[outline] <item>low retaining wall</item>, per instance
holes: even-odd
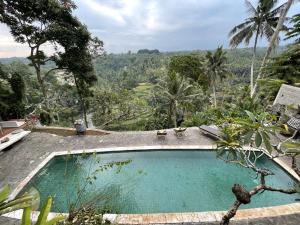
[[[76,135],[76,131],[75,128],[56,127],[47,126],[43,126],[41,127],[34,127],[32,131],[35,132],[41,132],[53,134],[61,136],[72,136]],[[98,136],[100,136],[110,134],[110,132],[102,130],[96,129],[87,129],[85,135]]]

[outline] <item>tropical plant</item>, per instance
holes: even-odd
[[[300,13],[295,15],[294,15],[291,20],[292,24],[293,22],[293,27],[289,29],[289,30],[286,35],[288,37],[285,39],[296,38],[295,42],[298,43],[300,43],[300,36],[299,38],[300,34]]]
[[[286,30],[286,27],[284,25],[284,21],[286,20],[287,14],[291,6],[295,0],[288,0],[283,6],[282,10],[281,10],[279,19],[277,23],[276,28],[269,42],[269,44],[261,65],[259,73],[257,77],[257,80],[263,78],[262,70],[267,62],[267,60],[269,57],[272,51],[276,46],[280,31],[285,30]],[[257,91],[258,83],[256,82],[255,86],[253,88],[252,97]]]
[[[205,89],[209,86],[207,76],[205,76],[203,65],[204,59],[198,55],[194,54],[190,54],[188,55],[180,55],[172,56],[170,60],[169,67],[169,72],[174,72],[186,78],[189,78],[196,82],[200,85]]]
[[[279,55],[270,59],[268,63],[262,69],[265,78],[268,79],[279,79],[286,83],[293,85],[300,82],[300,66],[299,68],[300,60],[300,48],[299,44],[294,44],[289,46],[286,50]]]
[[[42,208],[40,212],[37,220],[35,224],[33,225],[54,225],[61,221],[65,220],[65,217],[61,215],[55,217],[49,220],[48,221],[48,216],[51,209],[52,203],[52,198],[48,196],[47,200]],[[21,225],[31,225],[31,207],[25,207],[23,211],[22,220],[22,221]]]
[[[161,81],[157,86],[159,93],[160,97],[163,98],[164,101],[168,107],[168,112],[170,120],[171,121],[173,122],[173,126],[177,128],[177,119],[178,105],[183,104],[188,102],[199,95],[200,94],[196,92],[192,92],[194,91],[193,85],[189,84],[191,83],[187,81],[187,79],[181,76],[174,72],[169,72],[164,80]]]
[[[0,215],[1,215],[18,210],[18,209],[22,209],[27,207],[31,207],[34,203],[38,201],[39,197],[36,193],[35,191],[33,195],[33,191],[29,193],[27,193],[20,197],[13,199],[9,199],[10,189],[8,185],[6,185],[1,189],[0,190]]]
[[[269,41],[273,40],[273,35],[275,31],[277,24],[280,18],[279,15],[284,7],[287,5],[283,4],[278,7],[274,8],[279,0],[259,0],[257,7],[253,6],[249,0],[245,0],[245,2],[247,9],[251,16],[245,20],[247,21],[236,26],[231,30],[229,34],[230,38],[230,47],[236,47],[244,41],[247,46],[255,33],[255,38],[254,42],[253,53],[251,68],[251,73],[250,78],[251,82],[250,87],[250,95],[253,96],[254,80],[254,66],[256,55],[256,50],[257,46],[258,38],[266,37]],[[278,35],[274,40],[278,42]],[[282,24],[281,29],[286,27]]]
[[[21,223],[21,225],[31,225],[31,209],[37,210],[40,199],[39,194],[36,189],[31,189],[23,195],[19,197],[13,199],[9,199],[10,190],[8,185],[5,185],[0,191],[0,215],[1,215],[21,209],[23,209],[23,213]],[[48,221],[47,218],[49,213],[51,209],[52,202],[52,198],[48,197],[47,201],[42,208],[38,217],[38,219],[35,225],[54,225],[58,222],[63,220],[66,218],[63,216],[57,216]]]
[[[238,146],[242,147],[245,145],[249,145],[262,150],[266,149],[270,155],[274,149],[270,141],[272,135],[275,136],[275,132],[282,129],[276,126],[272,125],[272,121],[276,118],[267,113],[256,114],[256,115],[249,111],[245,111],[248,116],[245,118],[235,118],[231,119],[229,125],[225,128],[223,133],[228,136],[223,136],[225,137],[219,142],[218,141],[219,146],[223,148],[227,146],[228,147],[231,145],[227,143],[227,137],[235,138],[235,142],[238,142]],[[230,135],[228,135],[229,131],[235,131]],[[236,144],[232,147],[237,148]],[[224,144],[222,140],[225,140]],[[231,139],[230,143],[233,141]],[[229,129],[232,128],[232,130]]]
[[[267,191],[279,192],[287,194],[292,194],[299,193],[300,189],[296,187],[289,189],[278,188],[270,186],[266,183],[266,177],[274,174],[273,172],[265,168],[260,168],[257,164],[260,158],[266,154],[270,156],[276,149],[270,142],[271,136],[275,137],[275,129],[281,129],[271,125],[272,117],[269,118],[268,114],[264,113],[257,115],[247,111],[248,119],[235,119],[233,123],[226,125],[221,134],[221,140],[216,143],[218,144],[217,151],[217,157],[229,163],[233,163],[245,168],[253,170],[259,177],[259,184],[250,191],[246,190],[241,184],[233,184],[232,191],[236,198],[236,200],[233,205],[223,217],[220,224],[223,225],[229,225],[230,219],[234,217],[237,211],[242,204],[249,204],[254,195]],[[246,148],[244,146],[250,143],[250,147]],[[282,152],[278,148],[276,152]]]
[[[226,56],[226,52],[223,51],[222,47],[218,47],[214,53],[210,51],[207,52],[205,58],[206,56],[206,59],[205,70],[213,90],[214,107],[217,107],[216,88],[217,79],[224,79],[228,71],[227,65],[225,64],[227,59]]]

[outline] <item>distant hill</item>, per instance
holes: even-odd
[[[204,57],[206,53],[206,50],[201,50],[169,52],[159,52],[159,50],[151,50],[143,49],[136,53],[131,53],[131,52],[120,54],[109,54],[104,57],[101,57],[95,60],[95,70],[98,77],[101,82],[107,82],[111,83],[122,82],[121,80],[127,79],[126,77],[130,76],[132,84],[128,86],[136,87],[137,83],[147,82],[154,77],[164,69],[166,69],[170,58],[175,55],[192,54],[198,54]],[[242,76],[250,73],[250,68],[252,57],[252,48],[238,48],[236,49],[224,49],[227,53],[227,63],[231,72],[237,75]],[[17,61],[27,64],[29,63],[29,59],[22,57],[13,57],[11,58],[0,58],[0,63],[7,64]],[[264,56],[266,48],[257,48],[256,69],[259,68],[260,63]],[[44,68],[52,68],[55,66],[53,62],[48,62]],[[283,51],[285,47],[277,47],[275,54],[277,54]]]
[[[0,63],[6,64],[10,64],[10,63],[14,62],[18,61],[16,62],[21,62],[25,64],[28,64],[29,62],[29,60],[25,57],[11,57],[9,58],[0,58]]]
[[[180,54],[199,53],[203,53],[207,51],[208,50],[199,50],[183,51],[179,51],[161,52],[157,49],[151,50],[145,49],[141,49],[136,53],[132,53],[130,52],[131,55],[142,54],[162,54],[173,55]],[[8,64],[12,62],[17,61],[27,64],[29,63],[29,60],[25,57],[10,57],[8,58],[0,58],[0,62],[4,64]],[[238,48],[234,49],[223,49],[226,50],[228,52],[247,52],[251,54],[252,54],[252,48]],[[282,52],[285,48],[285,46],[280,46],[276,48],[276,53],[278,53]],[[257,50],[258,54],[260,52],[264,52],[266,51],[266,47],[258,47]],[[128,55],[123,53],[118,54],[112,53],[108,55],[111,56],[115,56],[124,55]]]

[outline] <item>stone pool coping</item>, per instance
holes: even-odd
[[[226,211],[210,211],[208,212],[199,212],[177,213],[165,213],[143,214],[104,214],[103,219],[109,221],[114,224],[158,224],[191,223],[219,222]],[[216,145],[157,145],[153,146],[145,146],[123,147],[108,147],[92,149],[53,152],[46,158],[23,180],[19,184],[10,195],[10,198],[15,198],[26,185],[48,162],[56,156],[72,154],[115,152],[131,151],[172,150],[211,150],[216,149]],[[300,213],[300,203],[292,203],[286,205],[238,210],[234,220],[241,220],[268,217],[273,217],[298,213]],[[284,161],[279,158],[270,158],[275,162],[296,180],[300,182],[300,178]],[[11,218],[22,219],[22,210],[18,210],[18,211],[3,215]],[[59,215],[67,216],[69,214],[63,213],[50,213],[49,218]],[[32,212],[32,220],[36,222],[39,211]],[[254,149],[248,146],[244,146],[244,149]],[[272,156],[266,154],[270,157]]]

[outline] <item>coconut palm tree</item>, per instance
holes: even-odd
[[[272,51],[276,46],[276,43],[278,39],[279,33],[280,31],[285,30],[286,30],[286,28],[283,23],[286,19],[287,14],[291,6],[294,2],[297,2],[294,0],[289,0],[284,4],[282,5],[284,6],[282,9],[280,13],[280,15],[275,31],[272,36],[269,42],[269,46],[268,47],[265,55],[263,59],[257,79],[258,81],[262,76],[262,70],[264,67],[266,63],[268,58],[270,55]],[[255,85],[253,88],[252,96],[256,93],[257,87],[257,81]]]
[[[214,107],[218,106],[217,105],[216,94],[216,83],[218,78],[222,79],[225,78],[225,77],[228,72],[226,64],[225,64],[227,59],[226,56],[226,52],[223,51],[222,47],[218,47],[214,53],[210,52],[212,51],[207,51],[206,56],[206,62],[205,67],[206,73],[210,81],[213,91],[214,103]]]
[[[271,41],[273,35],[280,17],[281,12],[284,8],[286,4],[283,4],[277,7],[275,7],[278,1],[279,0],[259,0],[258,4],[256,8],[252,5],[250,1],[245,0],[246,7],[250,15],[244,22],[236,26],[229,32],[230,40],[230,46],[234,48],[243,42],[248,45],[252,37],[255,35],[252,60],[251,69],[251,73],[250,78],[251,82],[250,87],[251,93],[251,97],[253,93],[254,79],[254,64],[256,56],[256,50],[257,46],[258,38],[266,37],[268,41]],[[275,41],[278,42],[278,35]],[[286,29],[285,25],[281,27]]]
[[[177,110],[179,105],[182,104],[190,102],[193,99],[199,95],[201,94],[196,92],[195,91],[194,86],[185,78],[177,73],[173,72],[169,72],[164,80],[162,80],[158,86],[157,86],[160,92],[160,97],[162,97],[169,109],[169,116],[171,119],[174,126],[175,127],[177,127]]]

